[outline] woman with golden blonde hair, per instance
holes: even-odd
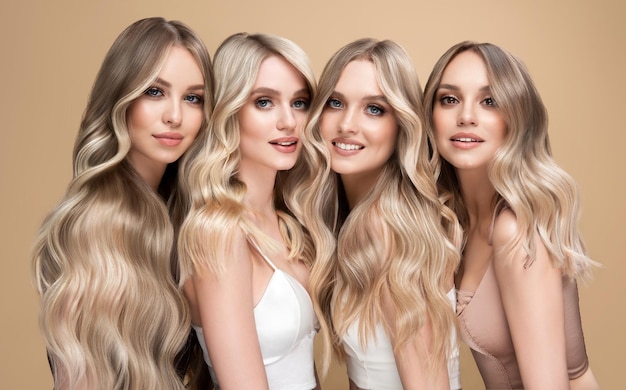
[[[176,370],[177,356],[184,347],[189,333],[190,317],[184,298],[172,273],[175,234],[168,207],[173,216],[183,214],[185,206],[178,193],[177,163],[205,127],[212,108],[212,73],[209,55],[200,38],[183,23],[155,17],[140,20],[127,27],[117,38],[109,50],[97,76],[78,132],[73,155],[73,178],[62,201],[44,221],[34,246],[33,262],[35,279],[41,298],[40,321],[53,372],[55,389],[184,389],[185,385]]]
[[[458,292],[457,313],[462,337],[471,349],[487,389],[597,389],[598,385],[590,368],[586,353],[578,302],[576,278],[587,278],[594,263],[587,255],[577,225],[580,212],[577,188],[571,177],[560,168],[552,158],[547,130],[547,112],[526,67],[519,59],[496,45],[485,43],[461,42],[448,50],[437,62],[425,87],[425,110],[428,128],[436,142],[435,160],[441,197],[456,213],[464,229],[464,248],[456,282]]]
[[[452,287],[452,275],[460,259],[455,244],[460,232],[452,213],[439,202],[429,159],[427,135],[422,129],[422,95],[416,72],[408,54],[396,43],[365,38],[349,43],[333,55],[321,75],[318,94],[314,100],[310,119],[304,134],[312,158],[309,165],[293,173],[305,183],[292,201],[303,205],[301,212],[315,241],[317,253],[311,276],[311,291],[320,322],[325,346],[322,371],[326,371],[334,353],[346,362],[351,389],[450,389],[445,363],[452,347],[450,340],[454,325],[454,313],[446,293]],[[321,210],[323,224],[314,223]],[[460,384],[452,382],[452,387],[459,388]]]
[[[316,333],[316,319],[307,289],[313,250],[311,239],[283,200],[291,195],[285,188],[302,147],[300,136],[316,86],[313,73],[306,54],[293,42],[275,35],[238,33],[231,36],[222,43],[214,55],[215,87],[215,107],[202,151],[184,168],[185,190],[191,200],[191,209],[182,226],[179,238],[180,265],[185,293],[191,305],[192,323],[205,352],[205,358],[217,387],[221,389],[312,389],[318,386],[314,368],[313,340]]]

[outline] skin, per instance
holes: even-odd
[[[346,65],[321,117],[320,126],[321,134],[331,154],[331,169],[340,175],[346,194],[351,209],[364,198],[374,186],[384,166],[395,151],[398,137],[398,125],[393,109],[386,99],[377,82],[376,69],[372,61],[362,60],[354,60]],[[395,353],[396,364],[404,389],[449,389],[448,378],[444,362],[439,366],[444,368],[436,374],[429,373],[427,366],[428,354],[431,337],[431,324],[427,320],[425,325],[411,342],[407,343]],[[389,336],[393,345],[396,339],[394,306],[387,287],[382,287],[384,319],[390,332]],[[384,253],[388,246],[382,238],[380,253]],[[386,237],[385,228],[380,225],[380,237]],[[359,390],[356,384],[350,380],[350,390]]]
[[[387,101],[376,80],[376,69],[371,61],[356,60],[347,64],[342,73],[322,115],[320,123],[320,131],[331,154],[331,169],[340,175],[352,208],[373,186],[383,167],[394,151],[397,139],[398,127],[392,107]]]
[[[580,378],[570,382],[567,374],[562,283],[562,273],[553,267],[545,247],[538,238],[535,242],[537,253],[532,267],[522,268],[527,256],[521,245],[517,245],[511,250],[505,251],[507,244],[524,228],[519,225],[513,212],[507,209],[499,214],[493,227],[492,246],[488,242],[494,208],[492,200],[496,192],[488,177],[488,164],[506,139],[507,131],[505,121],[490,93],[486,67],[481,57],[470,51],[459,53],[449,64],[442,75],[441,86],[436,94],[433,115],[436,143],[441,156],[454,166],[461,187],[461,191],[469,216],[469,225],[466,231],[467,241],[456,284],[461,291],[476,291],[492,259],[496,278],[500,286],[507,286],[500,291],[524,385],[531,389],[563,389],[576,388],[595,389],[597,384],[590,369]]]
[[[248,216],[255,225],[282,245],[279,253],[271,255],[271,259],[278,268],[294,277],[303,287],[308,288],[309,270],[304,263],[288,258],[288,250],[280,233],[277,216],[273,204],[274,183],[278,171],[289,169],[295,164],[300,149],[299,136],[307,116],[309,101],[309,95],[305,80],[295,68],[281,57],[272,54],[261,63],[257,78],[247,101],[237,114],[240,125],[241,137],[240,145],[241,159],[238,176],[247,186],[247,193],[243,202],[252,211]],[[273,274],[272,268],[249,244],[242,231],[238,231],[233,239],[227,254],[229,260],[219,277],[209,271],[196,273],[183,289],[191,304],[193,322],[203,327],[205,340],[221,389],[268,389],[267,381],[254,320],[254,307],[261,299]]]
[[[128,157],[133,166],[150,186],[156,189],[168,164],[178,160],[189,147],[199,131],[203,118],[204,80],[200,69],[191,53],[185,48],[173,45],[155,82],[137,99],[130,106],[128,112],[128,124],[132,144]]]

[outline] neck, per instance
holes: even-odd
[[[376,172],[370,172],[352,175],[339,175],[342,182],[348,203],[348,205],[351,210],[369,194],[375,186],[380,174],[380,170]]]
[[[493,202],[496,192],[490,180],[486,171],[466,170],[457,170],[456,173],[460,184],[461,192],[468,214],[470,226],[482,225],[484,221],[490,224],[493,212]]]
[[[166,164],[160,165],[154,164],[147,166],[132,164],[132,160],[131,164],[143,180],[156,192],[157,192],[167,166]]]
[[[270,218],[275,215],[274,200],[274,188],[277,171],[268,172],[261,169],[254,171],[241,168],[237,176],[246,186],[246,194],[244,198],[244,204],[253,212],[258,215]]]

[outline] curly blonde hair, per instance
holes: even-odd
[[[419,82],[410,57],[398,44],[388,40],[380,41],[366,38],[349,43],[332,56],[321,75],[318,94],[313,102],[310,118],[304,132],[305,148],[309,149],[310,161],[302,166],[297,174],[305,184],[293,199],[300,204],[316,247],[316,258],[311,275],[310,287],[325,346],[321,372],[326,373],[333,355],[344,357],[341,340],[350,325],[358,320],[360,342],[365,345],[378,323],[383,323],[381,289],[388,289],[395,308],[396,350],[412,340],[428,318],[433,328],[432,353],[441,361],[446,359],[450,345],[450,333],[454,325],[454,315],[446,294],[459,261],[458,243],[461,232],[453,213],[439,202],[429,156],[428,138],[422,127],[422,96]],[[364,199],[351,210],[347,209],[344,192],[338,174],[331,172],[329,152],[320,133],[320,120],[327,102],[332,93],[345,66],[354,60],[365,60],[374,63],[380,88],[393,109],[399,127],[395,151],[384,167],[375,186]]]
[[[580,211],[578,188],[573,180],[553,159],[548,135],[548,117],[546,109],[526,67],[521,60],[494,44],[465,41],[454,45],[438,60],[426,84],[424,101],[428,133],[434,135],[433,108],[438,88],[447,65],[460,53],[470,51],[481,57],[486,67],[491,90],[496,103],[506,122],[507,132],[504,143],[489,166],[489,178],[496,191],[496,196],[493,202],[494,208],[509,207],[515,214],[519,225],[524,227],[509,245],[514,246],[525,236],[523,245],[529,257],[525,266],[532,264],[535,252],[534,239],[537,235],[547,249],[554,267],[561,268],[566,275],[573,277],[588,278],[594,263],[587,255],[578,226]],[[441,198],[457,215],[463,227],[467,227],[469,221],[454,168],[450,163],[440,157],[435,151],[433,157]]]
[[[111,46],[99,71],[80,125],[73,153],[73,178],[62,201],[47,217],[40,228],[33,248],[33,274],[41,297],[40,324],[49,354],[57,390],[86,386],[96,389],[185,389],[174,365],[177,353],[183,348],[190,328],[190,317],[182,292],[177,288],[172,262],[174,231],[166,201],[173,215],[182,213],[184,206],[177,187],[177,163],[171,164],[166,170],[158,194],[144,182],[127,159],[131,144],[127,120],[128,108],[156,79],[172,46],[187,48],[195,59],[204,78],[205,92],[203,132],[211,109],[212,74],[209,54],[200,38],[184,24],[155,17],[139,20],[125,29]]]
[[[315,95],[316,83],[309,59],[301,48],[288,39],[270,34],[259,34],[237,33],[227,38],[220,46],[214,55],[215,89],[215,108],[209,128],[202,141],[202,145],[192,151],[192,158],[183,166],[184,192],[191,201],[191,209],[182,226],[178,242],[182,275],[181,284],[191,275],[204,269],[217,274],[222,270],[232,238],[240,229],[271,254],[277,247],[276,243],[249,220],[243,200],[246,193],[246,185],[236,177],[241,157],[239,152],[240,134],[237,114],[249,97],[255,82],[260,65],[266,57],[279,56],[288,62],[303,76],[311,96]],[[293,216],[284,200],[290,194],[284,187],[284,182],[288,180],[289,172],[279,172],[275,184],[275,206],[279,218],[282,235],[290,250],[290,258],[301,260],[310,266],[313,256],[313,246],[301,225]]]

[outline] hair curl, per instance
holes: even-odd
[[[397,43],[366,38],[355,41],[343,47],[332,57],[321,75],[318,94],[314,100],[310,118],[304,132],[305,146],[313,157],[297,176],[303,176],[305,184],[296,198],[302,204],[307,221],[322,220],[320,224],[309,223],[317,250],[311,276],[310,287],[326,347],[321,372],[327,372],[333,352],[343,358],[341,338],[351,324],[359,320],[359,335],[363,345],[373,333],[377,323],[384,323],[380,290],[387,288],[395,307],[396,350],[412,340],[427,318],[433,323],[433,355],[446,359],[449,347],[450,332],[454,325],[454,317],[445,289],[450,287],[453,273],[460,259],[457,246],[460,229],[453,213],[438,200],[432,169],[429,163],[429,149],[427,135],[422,129],[422,96],[419,82],[410,57]],[[375,186],[364,199],[351,210],[347,210],[345,195],[338,174],[331,172],[329,152],[320,133],[320,118],[345,66],[355,60],[371,61],[375,66],[379,86],[391,106],[398,123],[398,135],[395,151],[384,167]],[[338,246],[335,252],[334,237]]]
[[[186,342],[190,327],[190,316],[182,293],[177,287],[171,259],[175,234],[166,203],[174,216],[183,212],[184,203],[177,190],[177,163],[170,164],[166,170],[158,194],[144,182],[127,158],[131,145],[127,120],[128,108],[156,79],[172,46],[187,48],[195,59],[204,78],[205,88],[204,119],[200,133],[204,131],[211,108],[212,73],[209,54],[200,38],[183,23],[156,17],[140,20],[127,27],[117,38],[108,52],[98,73],[82,119],[73,152],[73,178],[62,201],[47,217],[38,232],[33,251],[33,274],[41,297],[40,324],[49,354],[57,389],[70,389],[85,385],[100,389],[183,389],[184,385],[174,367],[176,356]]]
[[[496,191],[493,208],[508,207],[515,213],[519,226],[524,227],[516,238],[509,245],[514,246],[524,237],[523,245],[530,258],[526,265],[532,264],[535,253],[534,239],[536,234],[547,249],[553,265],[571,277],[588,278],[595,263],[588,257],[578,227],[580,212],[578,189],[574,181],[553,159],[548,134],[548,118],[547,111],[526,67],[520,59],[494,44],[465,41],[452,46],[436,63],[425,87],[425,96],[424,100],[427,130],[432,138],[434,133],[433,110],[437,91],[447,65],[460,53],[470,51],[480,56],[485,64],[492,94],[507,126],[507,133],[504,143],[489,166],[489,178]],[[460,222],[464,228],[468,226],[469,220],[454,167],[435,152],[433,156],[441,199],[457,214]]]

